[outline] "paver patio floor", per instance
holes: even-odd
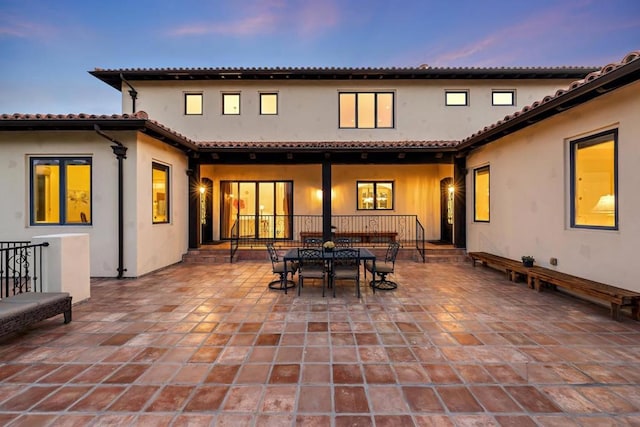
[[[608,318],[608,309],[553,292],[535,293],[522,283],[514,284],[495,271],[463,264],[421,264],[402,260],[396,266],[398,290],[375,293],[362,284],[362,300],[356,299],[352,282],[338,283],[337,298],[321,296],[320,284],[307,281],[301,295],[270,290],[265,286],[273,277],[269,262],[256,262],[216,265],[177,265],[135,280],[93,279],[91,301],[75,305],[72,323],[63,325],[61,316],[42,322],[28,331],[0,341],[0,425],[23,426],[182,425],[253,426],[625,426],[640,425],[640,323],[626,318],[620,323]]]

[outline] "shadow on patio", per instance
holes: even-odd
[[[74,322],[64,326],[60,316],[41,323],[24,333],[0,341],[0,425],[115,425],[382,426],[465,425],[543,426],[640,425],[640,322],[610,320],[608,309],[556,293],[538,293],[504,279],[501,273],[464,264],[424,264],[400,261],[396,268],[397,291],[372,293],[363,283],[363,298],[358,302],[351,281],[338,287],[337,298],[321,297],[320,283],[306,282],[301,296],[269,290],[266,285],[272,278],[270,262],[211,265],[181,264],[135,280],[95,279],[92,283],[92,300],[74,307]]]

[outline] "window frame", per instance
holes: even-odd
[[[386,90],[384,91],[338,91],[338,129],[395,129],[395,109],[396,93],[393,91]],[[374,95],[373,118],[374,127],[359,127],[359,118],[360,117],[358,105],[359,101],[358,102],[359,95],[368,95],[366,94]],[[391,95],[391,106],[392,110],[391,115],[391,121],[390,126],[378,126],[378,112],[379,96],[381,95]],[[343,126],[341,121],[342,111],[342,95],[354,95],[354,126]]]
[[[465,107],[470,105],[470,91],[467,89],[446,89],[445,92],[445,106],[460,107]],[[448,97],[448,95],[452,95],[454,94],[464,94],[465,98],[465,100],[464,104],[454,103],[450,103]]]
[[[93,161],[92,157],[84,156],[29,156],[29,169],[30,173],[29,182],[29,222],[30,226],[91,226],[93,218],[92,200],[93,194]],[[53,162],[57,161],[60,169],[58,187],[58,215],[59,219],[58,222],[38,222],[36,219],[35,186],[34,182],[36,161],[48,161]],[[67,180],[67,171],[66,166],[79,161],[86,162],[90,169],[89,174],[89,198],[88,202],[89,219],[85,222],[69,222],[67,218],[67,192],[66,188]]]
[[[395,181],[391,180],[356,180],[356,210],[359,211],[390,211],[394,210],[395,206]],[[389,184],[391,189],[390,203],[390,207],[384,208],[378,208],[377,197],[378,192],[377,187],[378,184]],[[360,185],[373,185],[373,194],[372,207],[368,208],[360,207],[360,200],[359,189]]]
[[[203,115],[204,111],[204,97],[202,92],[184,92],[184,116],[199,116]],[[189,112],[188,107],[189,104],[188,99],[190,97],[196,97],[197,95],[200,99],[199,106],[199,112],[197,113],[193,112]]]
[[[224,92],[226,93],[222,93],[222,115],[227,115],[231,116],[240,115],[241,113],[241,96],[240,92]],[[237,97],[238,103],[238,107],[237,105],[238,110],[237,113],[232,113],[226,112],[226,103],[227,97],[233,97]]]
[[[617,231],[619,228],[619,197],[618,174],[618,129],[616,128],[569,141],[570,173],[570,201],[570,227],[573,229],[588,229]],[[610,137],[613,141],[613,170],[614,222],[614,226],[581,224],[577,224],[576,218],[577,214],[576,197],[576,177],[577,170],[576,159],[577,149],[579,145],[584,144],[583,148],[594,146],[608,141]]]
[[[171,168],[169,165],[155,161],[152,161],[151,176],[151,182],[152,210],[151,215],[153,224],[169,224],[171,221]],[[157,221],[154,216],[154,203],[158,202],[155,200],[153,187],[154,183],[154,171],[160,171],[166,173],[166,178],[165,187],[166,185],[165,200],[166,204],[165,209],[165,220]]]
[[[267,115],[269,116],[278,115],[279,111],[279,97],[277,92],[260,92],[259,95],[259,114],[262,115]],[[263,96],[275,96],[275,112],[271,113],[265,113],[263,109]]]
[[[491,178],[490,165],[485,165],[473,169],[473,212],[474,222],[479,223],[490,223],[491,213],[491,206],[490,202],[491,198],[491,186],[490,188]],[[487,212],[487,219],[478,219],[478,207],[477,205],[478,201],[477,180],[478,174],[485,171],[488,173],[488,178],[487,187],[488,191],[487,198],[486,202],[488,207]]]
[[[516,106],[516,90],[514,89],[494,89],[491,93],[492,106]],[[511,96],[511,103],[496,103],[495,100],[495,95],[498,94],[510,94]]]

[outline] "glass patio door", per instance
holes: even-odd
[[[221,208],[221,238],[231,238],[231,228],[236,221],[238,225],[238,234],[241,239],[291,239],[292,209],[292,182],[256,181],[244,182],[222,181],[221,186],[221,195],[222,199]]]

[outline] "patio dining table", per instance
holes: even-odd
[[[287,266],[291,262],[300,260],[298,247],[287,250],[283,256],[283,259],[285,267],[285,272],[284,277],[287,277]],[[372,273],[375,278],[375,266],[376,256],[367,248],[353,248],[359,250],[361,261],[372,261],[373,266]],[[330,269],[333,258],[333,251],[321,250],[322,258],[329,266]],[[360,298],[360,287],[358,283],[357,290],[357,297]],[[283,289],[287,294],[287,289],[284,285]]]

